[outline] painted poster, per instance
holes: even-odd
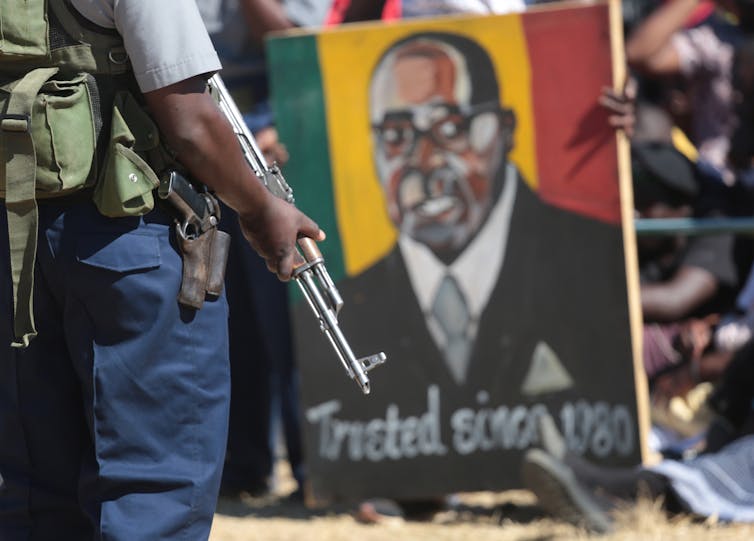
[[[297,297],[292,309],[298,363],[300,367],[310,497],[332,500],[372,497],[422,498],[458,491],[518,487],[522,451],[538,443],[538,419],[550,414],[575,452],[612,464],[636,464],[641,455],[622,226],[616,136],[597,100],[602,88],[613,84],[610,14],[607,4],[530,11],[519,15],[439,18],[389,24],[360,24],[315,34],[300,33],[267,42],[278,127],[292,158],[283,172],[294,189],[298,206],[316,219],[329,236],[322,246],[328,268],[345,300],[339,323],[357,356],[385,351],[388,361],[371,372],[372,392],[366,397],[346,376],[305,302]]]

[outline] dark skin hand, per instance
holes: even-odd
[[[274,126],[268,126],[258,131],[254,134],[257,144],[263,155],[267,164],[271,164],[275,163],[282,167],[289,160],[289,155],[285,146],[279,141],[277,131]]]
[[[262,184],[247,164],[232,128],[207,92],[206,81],[201,77],[196,77],[144,94],[147,104],[167,143],[194,178],[210,187],[224,202],[238,213],[243,234],[252,246],[266,262],[268,269],[284,281],[289,280],[295,267],[304,262],[296,247],[297,239],[303,236],[319,241],[324,240],[324,234],[314,222],[292,205],[272,195]]]
[[[601,105],[607,109],[609,113],[608,120],[609,125],[615,129],[623,130],[628,138],[633,136],[636,119],[635,114],[635,104],[637,92],[637,83],[635,79],[629,77],[623,90],[619,92],[609,87],[604,87],[598,101]]]
[[[713,328],[719,321],[719,315],[713,314],[701,319],[693,319],[683,322],[679,336],[680,340],[680,351],[688,361],[675,369],[656,378],[653,388],[653,401],[666,404],[674,397],[684,396],[700,382],[711,381],[716,381],[722,376],[734,355],[734,351],[718,351],[709,349],[712,340]]]
[[[686,357],[690,359],[700,359],[711,343],[713,334],[713,328],[719,321],[721,317],[717,314],[712,314],[702,318],[693,318],[683,322],[679,334],[679,342],[678,347],[680,352]]]

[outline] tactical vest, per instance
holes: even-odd
[[[33,279],[38,229],[37,200],[65,196],[88,189],[101,214],[112,217],[140,215],[153,209],[152,191],[160,182],[149,162],[155,164],[163,155],[158,130],[135,96],[139,96],[122,39],[116,32],[96,26],[78,13],[67,0],[0,0],[0,197],[5,199],[9,230],[11,272],[13,278],[15,347],[25,347],[36,334],[32,306]]]

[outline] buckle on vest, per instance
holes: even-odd
[[[108,58],[111,63],[115,65],[124,65],[128,63],[129,57],[125,48],[123,47],[113,47],[108,53]]]
[[[0,114],[0,130],[12,132],[29,132],[31,125],[31,117],[27,114]]]

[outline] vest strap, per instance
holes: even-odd
[[[10,256],[14,301],[14,328],[15,338],[12,347],[26,347],[32,338],[37,335],[33,314],[33,286],[38,230],[38,210],[35,198],[36,180],[36,155],[31,134],[31,121],[33,104],[42,85],[60,69],[56,67],[33,69],[15,85],[9,98],[7,112],[0,116],[0,175],[6,187],[6,203],[9,235]]]
[[[132,69],[121,37],[117,32],[104,29],[100,31],[95,31],[82,25],[77,19],[74,7],[70,4],[70,0],[49,1],[49,7],[57,18],[67,33],[75,39],[86,44],[83,51],[81,47],[65,47],[61,49],[52,51],[53,58],[61,57],[81,66],[87,66],[81,71],[114,75],[129,73]]]

